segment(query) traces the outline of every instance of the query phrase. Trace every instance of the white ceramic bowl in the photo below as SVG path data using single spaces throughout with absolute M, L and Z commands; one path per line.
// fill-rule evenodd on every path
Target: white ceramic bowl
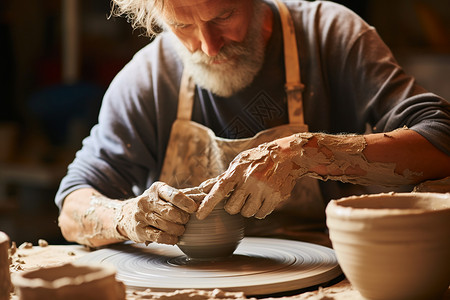
M 193 259 L 211 260 L 225 258 L 231 256 L 244 236 L 244 218 L 239 214 L 235 215 L 231 215 L 226 212 L 223 207 L 223 203 L 219 203 L 210 214 L 203 220 L 198 220 L 194 213 L 186 225 L 185 233 L 181 236 L 177 245 L 186 256 Z
M 326 208 L 327 221 L 330 237 L 340 265 L 347 278 L 363 297 L 370 299 L 394 300 L 409 299 L 440 299 L 449 286 L 450 282 L 450 194 L 426 193 L 390 193 L 383 194 L 356 196 L 331 201 Z

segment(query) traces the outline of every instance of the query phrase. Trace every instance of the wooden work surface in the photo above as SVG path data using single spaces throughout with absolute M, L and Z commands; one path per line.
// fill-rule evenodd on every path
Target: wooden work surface
M 68 262 L 72 262 L 92 251 L 80 245 L 50 245 L 45 247 L 34 246 L 31 248 L 26 248 L 18 249 L 12 258 L 11 273 L 15 273 L 42 267 L 47 267 Z M 296 294 L 271 296 L 263 298 L 257 297 L 260 299 L 281 299 L 286 300 L 290 299 L 295 300 L 311 299 L 344 300 L 363 300 L 359 292 L 354 289 L 346 279 L 338 280 L 338 282 L 326 287 L 320 287 L 311 291 L 301 291 Z M 170 299 L 171 293 L 166 293 L 146 291 L 137 292 L 133 291 L 127 291 L 127 300 L 150 299 Z M 450 288 L 442 299 L 450 299 Z M 224 299 L 212 296 L 207 298 L 195 298 L 198 299 Z M 236 296 L 228 299 L 248 299 L 241 296 Z M 13 293 L 10 298 L 14 300 L 19 298 Z M 179 294 L 175 299 L 180 299 Z

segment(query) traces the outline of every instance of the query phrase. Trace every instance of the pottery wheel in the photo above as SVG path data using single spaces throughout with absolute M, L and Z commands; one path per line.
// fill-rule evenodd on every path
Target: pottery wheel
M 123 282 L 130 290 L 141 290 L 149 288 L 155 291 L 173 291 L 179 289 L 213 289 L 218 288 L 225 291 L 243 292 L 247 295 L 262 295 L 296 290 L 321 284 L 338 277 L 341 273 L 334 251 L 329 248 L 309 243 L 287 240 L 267 238 L 252 238 L 248 237 L 243 239 L 232 257 L 215 261 L 208 261 L 190 260 L 175 246 L 156 244 L 151 244 L 147 247 L 141 244 L 124 244 L 98 250 L 82 257 L 77 261 L 87 263 L 108 263 L 114 265 L 117 270 L 117 279 Z

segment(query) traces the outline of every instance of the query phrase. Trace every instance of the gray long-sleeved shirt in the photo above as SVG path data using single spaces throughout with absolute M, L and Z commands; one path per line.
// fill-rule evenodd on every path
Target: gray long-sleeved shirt
M 439 149 L 450 155 L 450 103 L 417 85 L 413 77 L 405 74 L 374 29 L 345 7 L 329 2 L 312 2 L 296 1 L 287 3 L 295 24 L 302 81 L 305 85 L 304 98 L 304 117 L 310 131 L 332 133 L 364 133 L 368 127 L 375 132 L 389 131 L 405 126 L 418 132 Z M 55 202 L 61 208 L 63 200 L 70 192 L 82 187 L 92 187 L 109 197 L 123 199 L 139 194 L 158 179 L 170 133 L 171 125 L 176 118 L 178 95 L 183 65 L 171 45 L 172 34 L 163 33 L 147 46 L 137 53 L 112 82 L 104 97 L 98 123 L 84 141 L 60 186 Z M 251 85 L 229 98 L 225 99 L 197 87 L 193 112 L 193 120 L 209 127 L 219 136 L 229 138 L 251 137 L 261 130 L 288 123 L 286 97 L 284 91 L 284 65 L 282 36 L 279 15 L 270 2 L 275 14 L 273 33 L 267 47 L 263 67 Z M 325 182 L 320 184 L 325 200 L 345 195 L 345 184 L 334 182 Z

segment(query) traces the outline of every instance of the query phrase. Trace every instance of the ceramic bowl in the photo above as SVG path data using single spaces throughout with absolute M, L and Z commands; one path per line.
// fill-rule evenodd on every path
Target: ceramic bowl
M 219 203 L 209 215 L 204 220 L 200 220 L 195 217 L 194 213 L 186 225 L 185 233 L 181 236 L 177 245 L 186 256 L 191 259 L 208 260 L 221 259 L 231 256 L 244 236 L 244 218 L 239 214 L 235 215 L 231 215 L 226 212 L 223 207 L 223 203 Z
M 450 282 L 450 194 L 428 193 L 391 193 L 383 194 L 356 196 L 331 201 L 326 208 L 327 222 L 331 241 L 341 268 L 352 285 L 367 299 L 399 300 L 404 299 L 440 299 L 449 286 Z
M 67 263 L 56 266 L 41 268 L 14 274 L 13 273 L 12 280 L 13 284 L 20 299 L 34 300 L 43 299 L 61 300 L 90 299 L 120 300 L 125 299 L 125 287 L 122 282 L 116 281 L 115 276 L 116 272 L 114 267 L 103 264 L 101 265 L 91 265 L 83 264 Z

